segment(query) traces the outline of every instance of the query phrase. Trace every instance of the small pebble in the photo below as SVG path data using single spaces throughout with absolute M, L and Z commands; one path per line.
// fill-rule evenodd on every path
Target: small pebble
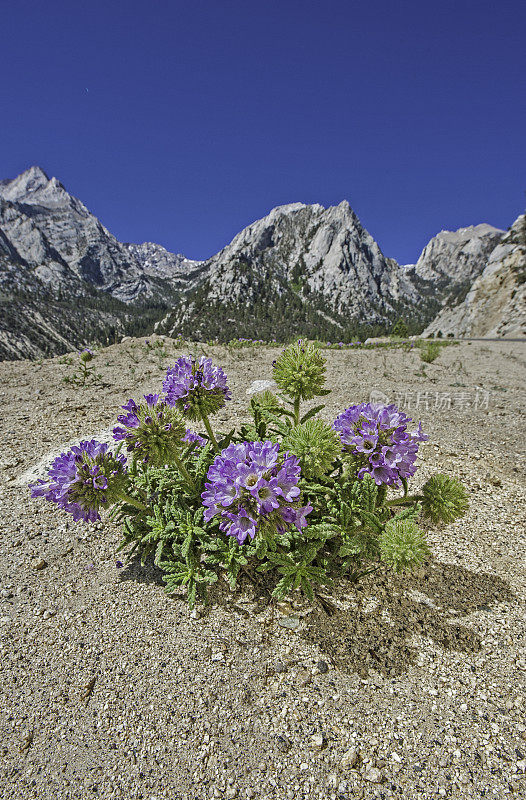
M 291 630 L 295 630 L 299 628 L 300 622 L 299 618 L 295 617 L 284 617 L 280 619 L 279 618 L 278 623 L 281 627 L 286 628 Z
M 364 779 L 372 783 L 381 783 L 383 780 L 383 776 L 380 770 L 374 767 L 369 767 L 364 774 Z
M 312 735 L 310 739 L 312 748 L 321 749 L 325 746 L 325 736 L 321 733 L 317 733 Z
M 355 768 L 359 761 L 360 757 L 359 750 L 353 747 L 348 750 L 344 754 L 341 759 L 341 763 L 342 767 L 351 769 Z

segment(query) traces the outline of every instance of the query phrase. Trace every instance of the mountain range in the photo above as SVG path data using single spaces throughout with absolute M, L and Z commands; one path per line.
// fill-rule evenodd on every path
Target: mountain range
M 192 260 L 154 243 L 132 244 L 119 242 L 84 205 L 56 179 L 34 165 L 13 180 L 0 180 L 0 358 L 31 358 L 63 352 L 95 342 L 107 343 L 126 334 L 143 335 L 152 331 L 191 338 L 227 340 L 240 337 L 284 340 L 296 335 L 343 341 L 389 330 L 395 320 L 403 316 L 414 333 L 426 326 L 426 335 L 490 335 L 513 336 L 524 335 L 525 216 L 520 217 L 507 233 L 486 224 L 438 234 L 425 248 L 416 264 L 403 266 L 384 254 L 345 200 L 335 207 L 295 203 L 278 207 L 240 232 L 224 249 L 204 262 Z

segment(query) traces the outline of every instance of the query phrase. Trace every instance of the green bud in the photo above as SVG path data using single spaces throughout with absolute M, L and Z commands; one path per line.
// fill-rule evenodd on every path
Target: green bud
M 386 523 L 384 531 L 380 536 L 379 542 L 382 561 L 389 565 L 397 572 L 409 568 L 422 562 L 430 552 L 423 532 L 414 521 L 409 519 L 401 520 L 394 519 Z
M 266 411 L 272 413 L 276 413 L 282 409 L 282 405 L 277 397 L 269 390 L 265 390 L 251 398 L 250 402 L 251 410 L 258 409 L 262 411 Z
M 324 390 L 326 362 L 315 345 L 304 340 L 300 340 L 290 345 L 281 353 L 274 365 L 273 376 L 280 389 L 291 398 L 299 398 L 307 400 L 319 395 L 325 394 Z
M 331 470 L 334 459 L 341 453 L 341 442 L 337 433 L 326 423 L 318 419 L 310 419 L 303 424 L 292 428 L 283 441 L 281 450 L 288 450 L 299 459 L 303 476 L 310 478 L 320 477 Z
M 422 504 L 424 516 L 436 524 L 440 522 L 449 523 L 461 517 L 467 512 L 469 505 L 467 494 L 462 484 L 456 479 L 443 474 L 437 474 L 427 481 L 422 490 Z
M 173 461 L 187 443 L 182 440 L 186 432 L 186 427 L 183 419 L 178 410 L 165 404 L 159 404 L 155 406 L 149 406 L 145 403 L 140 403 L 135 413 L 139 421 L 138 427 L 128 429 L 128 435 L 125 440 L 127 448 L 131 453 L 134 459 L 144 460 L 152 466 L 162 466 Z

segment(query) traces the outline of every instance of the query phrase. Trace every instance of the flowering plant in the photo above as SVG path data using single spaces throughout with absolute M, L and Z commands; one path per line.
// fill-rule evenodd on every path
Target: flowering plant
M 208 587 L 222 576 L 233 589 L 241 576 L 259 584 L 259 573 L 267 572 L 276 599 L 299 590 L 311 600 L 318 585 L 329 585 L 341 576 L 353 580 L 376 569 L 409 570 L 429 555 L 422 523 L 448 523 L 465 514 L 468 506 L 465 490 L 455 478 L 436 474 L 416 494 L 409 494 L 408 483 L 416 471 L 419 446 L 429 437 L 396 407 L 362 403 L 348 406 L 331 424 L 317 417 L 325 406 L 317 404 L 302 415 L 301 401 L 329 394 L 325 387 L 325 360 L 316 345 L 300 340 L 286 348 L 274 363 L 273 376 L 278 388 L 277 394 L 265 391 L 250 401 L 251 422 L 225 434 L 214 431 L 209 419 L 232 398 L 224 371 L 209 359 L 179 358 L 167 373 L 163 383 L 164 396 L 154 393 L 126 403 L 114 429 L 115 451 L 97 441 L 85 441 L 55 459 L 47 478 L 31 486 L 32 495 L 50 500 L 78 520 L 95 521 L 105 509 L 123 526 L 122 548 L 141 553 L 143 562 L 152 553 L 155 564 L 162 568 L 169 593 L 185 587 L 191 607 L 198 596 L 205 599 Z M 200 432 L 186 428 L 185 417 L 203 427 Z

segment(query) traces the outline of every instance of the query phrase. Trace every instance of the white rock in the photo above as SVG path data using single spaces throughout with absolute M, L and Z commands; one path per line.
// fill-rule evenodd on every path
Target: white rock
M 277 383 L 273 380 L 255 380 L 246 391 L 246 395 L 250 396 L 256 394 L 266 391 L 272 391 L 277 387 Z

